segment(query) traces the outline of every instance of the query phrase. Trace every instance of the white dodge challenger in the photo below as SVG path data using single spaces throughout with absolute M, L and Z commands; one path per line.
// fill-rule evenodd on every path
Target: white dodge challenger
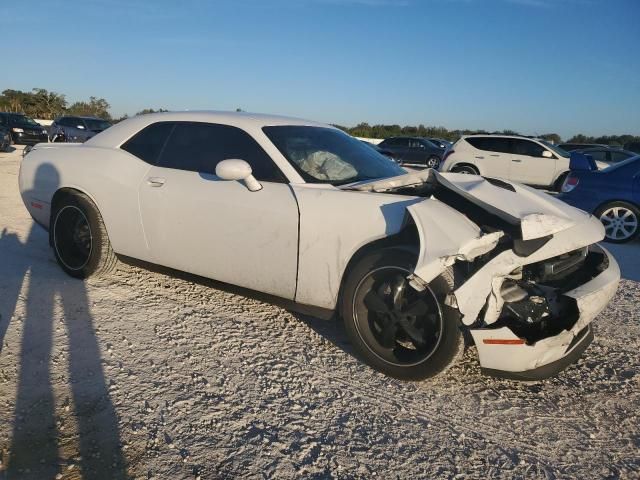
M 475 343 L 483 373 L 529 381 L 549 377 L 576 360 L 592 340 L 591 322 L 614 296 L 621 275 L 616 261 L 598 243 L 605 235 L 600 221 L 539 191 L 505 181 L 464 174 L 441 174 L 431 169 L 410 173 L 342 131 L 319 123 L 283 117 L 224 112 L 182 112 L 139 116 L 117 124 L 83 144 L 38 144 L 22 161 L 19 184 L 24 203 L 34 220 L 49 231 L 50 244 L 63 271 L 76 278 L 107 274 L 123 258 L 160 265 L 259 292 L 288 308 L 327 318 L 340 316 L 357 354 L 373 368 L 396 378 L 418 380 L 438 374 L 454 363 L 467 343 Z

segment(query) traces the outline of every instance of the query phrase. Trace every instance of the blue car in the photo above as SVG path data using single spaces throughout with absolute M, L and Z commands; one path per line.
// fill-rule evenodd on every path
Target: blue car
M 593 214 L 601 220 L 605 228 L 605 241 L 616 243 L 623 243 L 633 240 L 640 232 L 639 226 L 640 216 L 640 155 L 629 158 L 602 170 L 598 170 L 592 158 L 588 155 L 572 153 L 570 164 L 570 172 L 563 185 L 559 198 L 571 205 Z

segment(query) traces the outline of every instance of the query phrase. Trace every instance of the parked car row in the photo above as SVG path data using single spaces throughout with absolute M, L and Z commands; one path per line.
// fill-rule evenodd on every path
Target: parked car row
M 57 142 L 77 142 L 81 143 L 91 138 L 112 125 L 108 122 L 99 118 L 83 116 L 65 116 L 57 118 L 48 130 L 33 119 L 22 113 L 0 112 L 0 149 L 7 150 L 11 144 L 25 145 L 30 146 L 40 143 L 52 141 Z
M 438 156 L 439 171 L 478 175 L 512 181 L 540 188 L 561 192 L 559 198 L 598 217 L 605 227 L 605 240 L 617 243 L 628 242 L 640 235 L 640 158 L 637 153 L 624 149 L 595 144 L 569 144 L 555 145 L 541 139 L 512 135 L 485 134 L 464 136 L 445 150 L 441 158 L 441 152 L 433 149 L 434 140 L 414 137 L 393 137 L 385 140 L 374 148 L 402 165 L 428 167 L 438 164 L 428 161 L 431 155 Z M 562 146 L 573 151 L 568 152 Z M 587 161 L 591 168 L 586 168 Z M 573 156 L 580 160 L 574 161 Z

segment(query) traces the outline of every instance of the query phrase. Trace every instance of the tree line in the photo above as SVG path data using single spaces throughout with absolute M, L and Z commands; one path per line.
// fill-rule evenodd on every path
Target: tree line
M 0 111 L 23 113 L 33 118 L 51 120 L 63 115 L 75 115 L 92 116 L 115 122 L 127 119 L 128 115 L 117 118 L 112 117 L 109 111 L 111 105 L 103 98 L 92 96 L 87 100 L 79 101 L 69 104 L 65 95 L 40 88 L 34 88 L 30 92 L 8 89 L 4 90 L 0 96 Z M 492 132 L 484 130 L 450 130 L 443 127 L 425 126 L 421 124 L 417 126 L 408 126 L 361 123 L 353 127 L 335 126 L 354 136 L 366 138 L 385 138 L 393 136 L 415 136 L 455 141 L 462 135 L 496 133 L 510 135 L 518 135 L 517 131 L 507 130 Z M 566 141 L 570 143 L 593 143 L 620 146 L 633 142 L 640 142 L 640 136 L 626 135 L 588 136 L 578 133 Z M 556 133 L 546 133 L 536 136 L 555 143 L 562 143 L 562 138 Z M 134 115 L 168 111 L 164 109 L 155 110 L 151 108 L 145 108 Z M 236 111 L 242 111 L 239 107 Z
M 30 92 L 8 89 L 4 90 L 0 96 L 0 111 L 22 113 L 34 118 L 52 120 L 64 114 L 93 116 L 107 120 L 112 120 L 109 110 L 110 105 L 105 99 L 92 96 L 87 101 L 77 101 L 69 105 L 65 95 L 39 88 L 35 88 Z

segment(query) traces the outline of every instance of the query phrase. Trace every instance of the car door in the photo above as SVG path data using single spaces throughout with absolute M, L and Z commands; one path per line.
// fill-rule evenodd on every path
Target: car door
M 556 174 L 557 160 L 556 156 L 546 148 L 536 142 L 527 139 L 523 139 L 511 138 L 510 169 L 510 180 L 530 185 L 541 186 L 547 187 L 552 185 Z M 550 157 L 543 157 L 544 152 L 549 152 Z
M 191 122 L 174 122 L 156 165 L 152 165 L 139 187 L 140 214 L 151 257 L 155 263 L 224 282 L 290 299 L 294 298 L 296 285 L 298 236 L 298 207 L 293 193 L 284 177 L 272 160 L 249 134 L 238 128 L 226 125 Z M 247 161 L 252 167 L 253 173 L 264 188 L 252 193 L 242 182 L 221 180 L 215 176 L 215 167 L 220 160 L 237 158 Z
M 405 156 L 406 159 L 405 162 L 410 164 L 421 165 L 425 165 L 430 152 L 427 148 L 425 144 L 418 139 L 408 139 L 408 147 Z
M 509 179 L 510 171 L 510 161 L 508 154 L 510 147 L 509 138 L 487 136 L 485 137 L 470 137 L 466 138 L 466 142 L 476 149 L 471 152 L 471 158 L 468 159 L 470 163 L 475 164 L 482 175 L 498 178 Z
M 409 145 L 409 138 L 390 138 L 379 144 L 379 146 L 390 151 L 393 155 L 396 160 L 401 163 L 406 161 L 407 152 Z

